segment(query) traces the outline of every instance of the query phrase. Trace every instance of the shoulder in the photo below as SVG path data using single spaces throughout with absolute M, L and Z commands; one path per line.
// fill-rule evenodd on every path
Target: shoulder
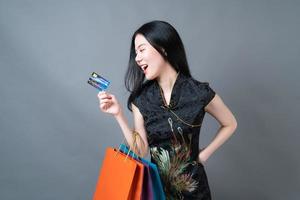
M 135 96 L 135 99 L 140 98 L 142 98 L 148 95 L 150 95 L 148 94 L 152 91 L 150 90 L 153 90 L 154 85 L 154 81 L 150 80 L 152 81 L 148 81 L 144 82 L 140 89 L 138 90 Z
M 145 103 L 147 98 L 148 100 L 150 94 L 150 97 L 153 90 L 154 85 L 154 81 L 147 81 L 145 82 L 144 82 L 140 89 L 135 93 L 135 95 L 131 94 L 133 95 L 132 103 L 142 111 Z
M 214 89 L 213 90 L 209 82 L 205 82 L 197 80 L 191 77 L 190 79 L 189 77 L 189 84 L 193 89 L 194 93 L 198 95 L 202 102 L 203 100 L 206 105 L 214 98 L 214 97 L 216 93 Z
M 210 84 L 209 82 L 205 82 L 197 80 L 192 77 L 189 77 L 187 80 L 188 84 L 192 87 L 198 91 L 204 91 L 209 89 L 210 88 Z
M 198 86 L 196 87 L 204 87 L 210 84 L 208 83 L 210 82 L 206 82 L 200 81 L 192 77 L 189 78 L 190 82 L 192 82 L 196 85 Z

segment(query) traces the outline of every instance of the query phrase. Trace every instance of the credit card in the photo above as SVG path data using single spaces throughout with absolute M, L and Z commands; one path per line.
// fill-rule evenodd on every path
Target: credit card
M 111 82 L 101 76 L 95 72 L 93 72 L 92 71 L 91 76 L 87 82 L 94 87 L 101 91 L 103 91 L 107 89 L 110 83 Z

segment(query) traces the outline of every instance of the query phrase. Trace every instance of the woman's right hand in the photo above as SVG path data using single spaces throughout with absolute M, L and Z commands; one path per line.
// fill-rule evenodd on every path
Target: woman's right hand
M 119 104 L 117 100 L 114 95 L 108 93 L 104 91 L 102 91 L 98 93 L 99 104 L 100 110 L 106 113 L 112 114 L 114 115 L 118 115 L 120 113 L 121 109 Z

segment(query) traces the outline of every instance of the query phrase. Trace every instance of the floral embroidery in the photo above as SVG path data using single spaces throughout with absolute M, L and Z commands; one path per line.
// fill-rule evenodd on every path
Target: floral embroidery
M 171 142 L 169 146 L 165 148 L 159 147 L 160 148 L 154 147 L 150 148 L 151 155 L 155 162 L 156 162 L 160 172 L 161 178 L 164 184 L 166 197 L 167 200 L 183 199 L 182 192 L 186 191 L 188 192 L 192 192 L 196 190 L 198 185 L 197 181 L 193 179 L 193 174 L 186 170 L 189 165 L 194 163 L 191 159 L 190 155 L 191 151 L 191 143 L 192 133 L 188 134 L 189 142 L 186 142 L 181 127 L 177 127 L 177 131 L 181 137 L 180 140 L 176 138 L 173 125 L 172 119 L 168 117 L 168 122 L 170 126 L 173 136 Z

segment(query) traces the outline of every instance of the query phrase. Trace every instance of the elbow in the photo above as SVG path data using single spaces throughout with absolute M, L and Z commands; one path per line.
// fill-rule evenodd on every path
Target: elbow
M 222 127 L 223 128 L 227 129 L 229 134 L 231 135 L 232 134 L 236 131 L 237 127 L 237 121 L 234 119 L 232 120 L 226 124 L 223 124 Z
M 234 119 L 229 122 L 225 124 L 223 124 L 222 123 L 221 128 L 223 128 L 227 129 L 230 134 L 233 134 L 237 128 L 237 121 Z
M 234 133 L 236 131 L 238 124 L 237 126 L 237 122 L 236 119 L 234 119 L 231 125 L 232 129 L 232 133 Z

